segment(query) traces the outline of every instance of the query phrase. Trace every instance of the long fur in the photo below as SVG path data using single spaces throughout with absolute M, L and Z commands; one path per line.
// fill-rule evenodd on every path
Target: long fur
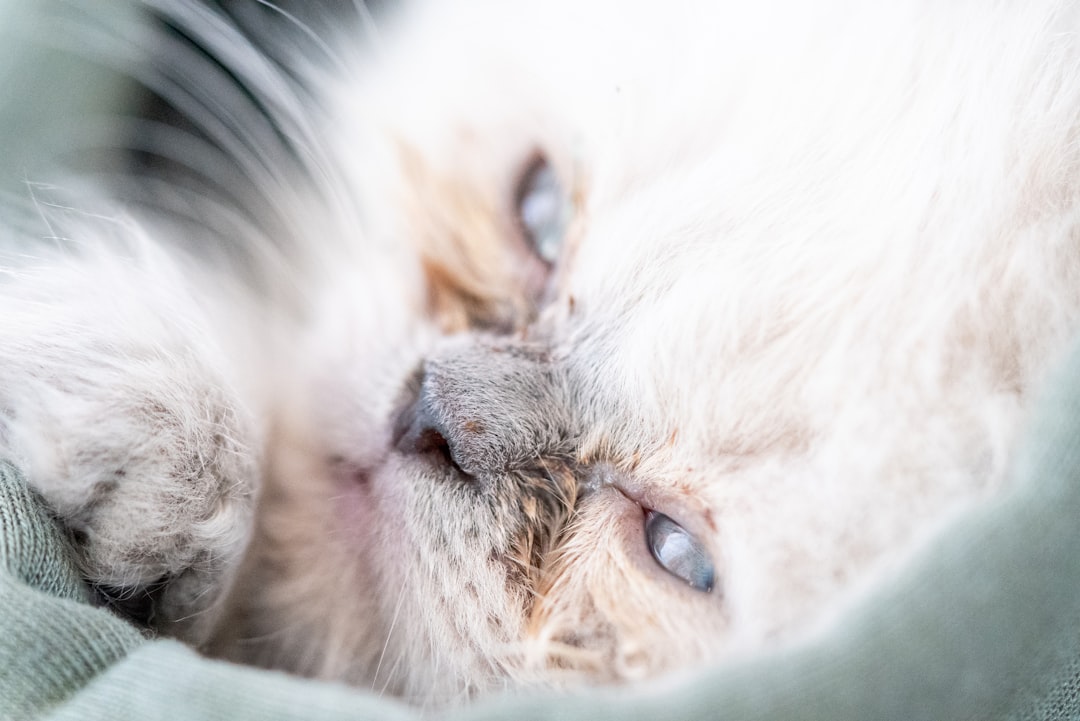
M 1080 14 L 1067 2 L 754 3 L 413 3 L 373 24 L 366 13 L 319 35 L 285 14 L 260 34 L 210 5 L 147 0 L 162 22 L 142 26 L 139 37 L 159 64 L 137 72 L 189 122 L 189 129 L 143 128 L 140 148 L 164 162 L 71 202 L 129 222 L 66 214 L 58 251 L 18 233 L 6 244 L 0 300 L 0 449 L 16 458 L 80 541 L 91 582 L 157 590 L 159 627 L 193 615 L 208 621 L 176 629 L 218 655 L 367 686 L 431 705 L 517 685 L 625 681 L 756 652 L 800 638 L 931 539 L 935 529 L 969 505 L 1000 492 L 1032 394 L 1080 326 L 1080 143 Z M 514 217 L 515 183 L 539 152 L 556 168 L 575 208 L 559 259 L 549 271 L 528 252 Z M 651 559 L 643 538 L 644 509 L 666 513 L 706 545 L 721 581 L 711 594 L 685 586 Z M 440 440 L 404 451 L 394 424 L 404 416 Z M 146 525 L 117 520 L 132 507 Z

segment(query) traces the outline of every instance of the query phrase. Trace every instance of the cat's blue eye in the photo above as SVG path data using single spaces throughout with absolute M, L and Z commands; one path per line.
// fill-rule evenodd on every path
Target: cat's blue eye
M 653 511 L 647 511 L 645 526 L 646 542 L 651 553 L 660 566 L 692 587 L 703 592 L 711 592 L 714 585 L 714 570 L 712 562 L 703 545 L 685 530 L 666 515 Z
M 546 160 L 539 158 L 531 163 L 521 178 L 516 196 L 516 211 L 521 228 L 536 255 L 549 265 L 553 265 L 558 259 L 572 214 L 571 202 L 554 170 Z

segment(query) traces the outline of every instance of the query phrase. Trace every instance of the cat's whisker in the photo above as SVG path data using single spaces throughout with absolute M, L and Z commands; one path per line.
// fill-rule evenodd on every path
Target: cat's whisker
M 403 662 L 403 656 L 399 653 L 386 675 L 386 679 L 378 692 L 380 697 L 384 696 L 399 671 Z
M 58 240 L 57 232 L 54 228 L 50 221 L 48 214 L 44 213 L 41 203 L 35 193 L 35 186 L 32 184 L 27 184 L 26 186 L 31 203 L 37 212 L 41 220 L 44 224 L 48 231 L 48 237 L 54 240 Z
M 352 3 L 364 34 L 366 35 L 373 48 L 379 53 L 383 53 L 383 41 L 381 33 L 369 8 L 364 0 L 352 0 Z
M 276 627 L 259 634 L 249 633 L 237 638 L 237 644 L 260 644 L 287 636 L 293 633 L 296 628 L 301 628 L 304 624 L 297 620 L 287 623 L 281 623 Z
M 318 49 L 336 66 L 338 70 L 343 70 L 345 66 L 340 57 L 313 28 L 295 16 L 269 0 L 256 0 L 257 3 L 279 14 L 298 29 L 306 37 L 313 42 Z
M 405 592 L 407 584 L 407 577 L 402 582 L 395 608 L 394 614 L 387 632 L 371 682 L 371 690 L 374 690 L 391 638 L 394 632 L 405 596 Z

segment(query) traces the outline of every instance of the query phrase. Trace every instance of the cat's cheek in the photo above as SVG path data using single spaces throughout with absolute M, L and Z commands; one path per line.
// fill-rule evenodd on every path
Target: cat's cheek
M 604 590 L 616 594 L 648 595 L 654 592 L 657 569 L 646 544 L 644 535 L 645 511 L 640 504 L 613 487 L 607 486 L 597 490 L 581 503 L 574 525 L 575 533 L 563 541 L 563 551 L 573 552 L 574 563 L 563 565 L 558 571 L 569 576 L 581 575 L 581 583 L 590 584 L 589 578 L 619 579 L 615 584 L 602 584 Z
M 368 561 L 372 560 L 372 554 L 384 555 L 386 548 L 396 549 L 405 545 L 404 530 L 408 525 L 405 515 L 410 496 L 405 485 L 410 482 L 407 469 L 390 457 L 374 467 L 361 468 L 348 462 L 331 463 L 332 488 L 329 492 L 329 509 L 338 527 L 334 532 L 351 547 L 351 552 Z
M 341 536 L 356 552 L 369 544 L 376 526 L 374 514 L 373 501 L 369 486 L 371 482 L 370 473 L 356 471 L 344 476 L 335 474 L 335 494 L 330 503 L 330 509 L 338 524 Z
M 366 470 L 361 479 L 350 488 L 346 489 L 342 496 L 343 507 L 342 512 L 358 524 L 368 529 L 369 537 L 373 531 L 378 531 L 381 539 L 387 535 L 386 527 L 400 526 L 402 509 L 408 499 L 401 486 L 407 480 L 402 477 L 403 470 L 391 459 L 375 468 Z
M 633 590 L 644 597 L 665 594 L 693 597 L 703 595 L 663 569 L 653 556 L 648 545 L 645 528 L 648 508 L 621 490 L 611 489 L 605 504 L 610 520 L 606 521 L 614 530 L 610 537 L 608 553 L 624 571 L 625 577 L 634 581 Z
M 358 527 L 357 534 L 362 535 L 368 553 L 378 555 L 377 561 L 388 561 L 392 565 L 414 555 L 418 547 L 429 545 L 439 532 L 449 533 L 451 527 L 469 516 L 470 505 L 449 490 L 448 484 L 420 460 L 391 453 L 382 463 L 364 473 L 362 481 L 341 497 L 348 509 L 344 512 Z
M 581 658 L 561 657 L 557 648 L 552 650 L 553 661 L 561 667 L 574 668 L 598 681 L 640 679 L 684 663 L 689 658 L 707 659 L 715 654 L 730 625 L 722 596 L 698 591 L 660 567 L 649 551 L 645 534 L 646 509 L 614 486 L 600 487 L 581 502 L 573 534 L 565 540 L 554 558 L 529 619 L 528 630 L 532 640 L 553 639 L 576 648 Z M 588 659 L 602 659 L 597 665 L 590 665 Z M 583 618 L 581 608 L 590 609 Z

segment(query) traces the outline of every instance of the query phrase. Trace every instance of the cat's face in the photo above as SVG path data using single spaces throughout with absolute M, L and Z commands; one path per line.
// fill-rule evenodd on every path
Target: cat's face
M 817 618 L 827 603 L 954 502 L 995 485 L 1005 464 L 1019 393 L 1032 374 L 1023 332 L 992 312 L 1001 297 L 1026 308 L 1024 271 L 1010 264 L 1008 239 L 1020 232 L 1013 187 L 994 165 L 1015 143 L 1006 124 L 989 122 L 977 88 L 926 74 L 916 37 L 948 56 L 951 13 L 932 31 L 900 9 L 891 17 L 847 10 L 852 29 L 839 29 L 831 16 L 801 17 L 797 4 L 732 14 L 712 7 L 543 4 L 544 8 L 425 8 L 351 75 L 331 82 L 330 144 L 340 153 L 343 190 L 359 206 L 355 226 L 337 225 L 351 249 L 322 280 L 314 330 L 299 347 L 304 379 L 281 412 L 259 543 L 265 581 L 253 613 L 272 640 L 252 654 L 270 662 L 431 701 L 518 683 L 632 679 L 746 650 Z M 992 71 L 995 56 L 965 45 L 964 54 Z M 984 248 L 985 227 L 1002 228 L 1001 248 Z M 1020 89 L 988 71 L 970 82 Z M 956 194 L 983 199 L 961 210 Z

